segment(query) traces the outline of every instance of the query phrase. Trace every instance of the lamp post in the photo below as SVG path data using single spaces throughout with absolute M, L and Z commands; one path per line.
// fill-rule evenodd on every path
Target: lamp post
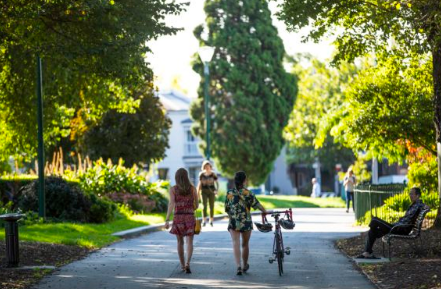
M 204 65 L 204 78 L 205 82 L 204 89 L 204 102 L 205 106 L 206 128 L 206 151 L 205 153 L 207 161 L 210 159 L 210 123 L 209 100 L 210 102 L 208 90 L 209 84 L 209 63 L 213 56 L 215 48 L 208 46 L 199 47 L 199 51 L 198 51 L 200 58 Z
M 44 172 L 44 153 L 43 130 L 43 94 L 42 73 L 41 58 L 37 55 L 37 112 L 38 134 L 38 195 L 39 213 L 39 217 L 45 218 L 46 213 L 45 206 L 45 195 Z

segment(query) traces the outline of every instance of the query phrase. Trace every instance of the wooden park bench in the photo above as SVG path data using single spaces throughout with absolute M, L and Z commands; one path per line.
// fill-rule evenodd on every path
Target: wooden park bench
M 430 210 L 429 206 L 425 208 L 421 210 L 414 224 L 406 225 L 397 225 L 393 227 L 389 233 L 382 238 L 383 251 L 383 255 L 385 258 L 385 243 L 389 244 L 388 245 L 388 257 L 391 261 L 391 243 L 392 239 L 414 240 L 419 239 L 420 243 L 420 246 L 422 246 L 421 230 L 425 216 Z M 397 234 L 393 233 L 399 228 L 407 227 L 408 226 L 412 226 L 412 229 L 408 235 Z

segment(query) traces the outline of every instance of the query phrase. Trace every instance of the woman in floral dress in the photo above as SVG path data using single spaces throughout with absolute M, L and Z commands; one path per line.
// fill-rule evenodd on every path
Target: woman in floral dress
M 228 230 L 232 238 L 234 254 L 237 267 L 237 275 L 242 275 L 242 272 L 246 272 L 249 268 L 248 260 L 249 254 L 249 242 L 253 228 L 250 210 L 250 208 L 259 209 L 263 212 L 266 213 L 265 209 L 259 202 L 253 193 L 246 189 L 245 187 L 247 179 L 245 172 L 240 171 L 235 174 L 235 188 L 228 191 L 226 197 L 225 206 L 225 210 L 229 217 L 229 221 Z M 241 256 L 243 263 L 243 271 L 241 264 Z M 242 237 L 242 246 L 240 246 L 240 240 Z M 240 247 L 242 247 L 242 255 L 241 251 Z
M 170 200 L 167 213 L 165 226 L 166 230 L 170 227 L 169 220 L 172 211 L 174 214 L 173 224 L 170 233 L 176 235 L 177 239 L 177 249 L 182 270 L 189 274 L 191 273 L 190 266 L 190 262 L 193 251 L 193 241 L 195 224 L 196 220 L 195 221 L 194 211 L 198 208 L 199 202 L 195 187 L 191 183 L 188 176 L 188 172 L 183 168 L 179 168 L 175 175 L 176 185 L 170 189 Z M 187 244 L 187 259 L 185 263 L 184 248 L 184 236 Z

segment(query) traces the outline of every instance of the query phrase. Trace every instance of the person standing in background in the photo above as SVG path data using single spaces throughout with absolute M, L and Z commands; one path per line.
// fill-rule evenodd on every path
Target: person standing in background
M 355 211 L 354 198 L 354 188 L 356 184 L 356 180 L 355 176 L 351 167 L 348 170 L 344 179 L 344 184 L 346 195 L 346 211 L 348 214 L 349 210 L 350 202 L 352 199 L 352 206 L 354 213 Z
M 318 183 L 316 178 L 312 178 L 312 185 L 313 185 L 312 189 L 311 198 L 315 198 L 320 197 L 321 193 L 321 191 L 320 184 Z
M 210 212 L 210 225 L 213 226 L 214 210 L 214 205 L 219 186 L 218 181 L 218 177 L 216 173 L 211 169 L 213 169 L 210 161 L 206 160 L 202 164 L 201 168 L 201 172 L 199 175 L 199 183 L 197 189 L 198 195 L 201 195 L 203 204 L 203 221 L 202 225 L 205 226 L 208 218 L 207 207 L 209 204 Z

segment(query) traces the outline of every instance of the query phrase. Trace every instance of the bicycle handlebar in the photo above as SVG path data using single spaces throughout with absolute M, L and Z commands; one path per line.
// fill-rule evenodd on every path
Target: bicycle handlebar
M 273 216 L 275 214 L 283 214 L 288 215 L 291 220 L 293 219 L 292 216 L 292 208 L 287 209 L 289 210 L 281 211 L 268 211 L 265 213 L 263 212 L 261 213 L 262 217 L 262 223 L 265 223 L 266 215 L 271 215 Z

